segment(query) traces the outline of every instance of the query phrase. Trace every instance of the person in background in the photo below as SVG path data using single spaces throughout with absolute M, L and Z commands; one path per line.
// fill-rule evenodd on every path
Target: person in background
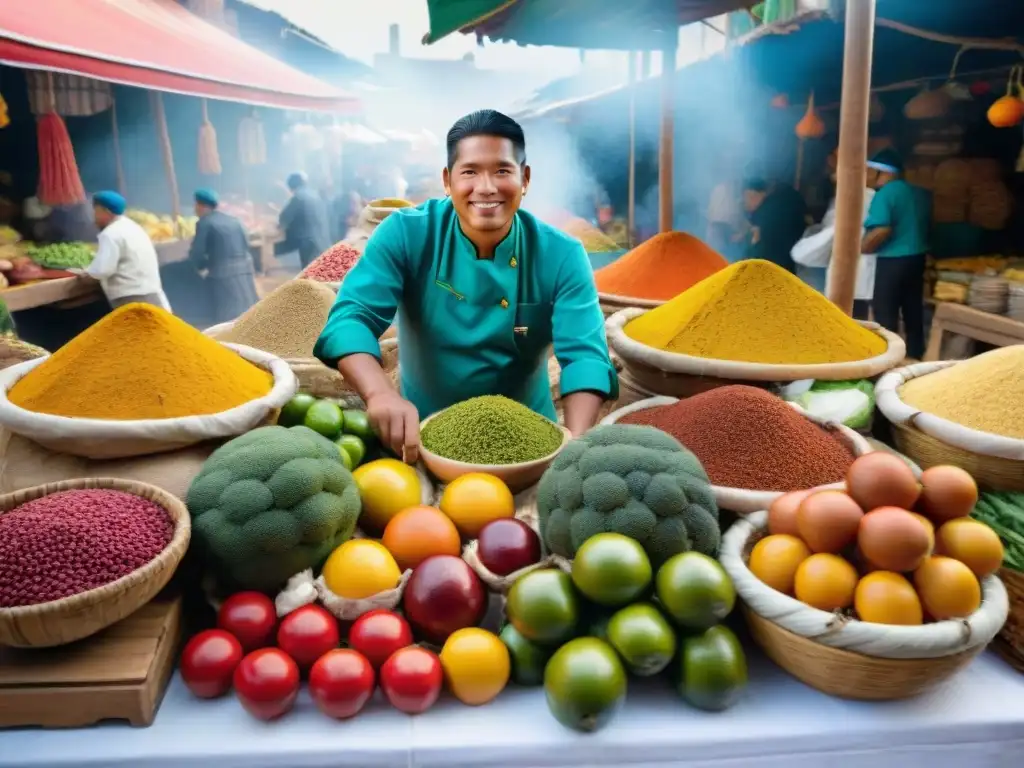
M 95 242 L 97 238 L 97 231 L 91 206 L 87 201 L 78 204 L 63 206 L 53 206 L 46 217 L 37 223 L 36 242 L 43 243 Z
M 365 401 L 369 418 L 382 443 L 411 463 L 418 459 L 420 419 L 456 403 L 480 395 L 504 395 L 553 420 L 556 416 L 546 365 L 551 344 L 561 368 L 561 388 L 565 426 L 577 437 L 595 424 L 603 401 L 617 397 L 617 377 L 609 356 L 602 315 L 590 263 L 581 243 L 520 208 L 531 179 L 522 127 L 512 119 L 494 110 L 482 110 L 459 119 L 447 133 L 447 162 L 441 174 L 448 197 L 393 212 L 375 230 L 360 259 L 348 274 L 313 353 L 328 367 L 337 368 Z M 396 390 L 381 367 L 379 340 L 398 312 L 401 388 Z
M 807 224 L 807 211 L 805 202 L 798 192 L 790 186 L 782 183 L 770 184 L 760 178 L 752 178 L 745 182 L 743 188 L 743 201 L 751 226 L 746 258 L 770 261 L 796 274 L 796 266 L 791 257 L 791 249 L 802 237 Z
M 198 271 L 208 270 L 207 276 L 213 313 L 211 320 L 216 324 L 227 322 L 237 318 L 258 301 L 253 260 L 250 254 L 247 234 L 240 220 L 218 209 L 220 199 L 214 190 L 201 189 L 194 193 L 195 213 L 198 218 L 195 234 L 189 250 L 189 259 Z
M 731 180 L 727 179 L 715 185 L 711 192 L 707 213 L 708 224 L 707 243 L 730 262 L 738 260 L 742 255 L 742 249 L 739 245 L 747 228 L 738 184 Z
M 138 302 L 152 304 L 171 312 L 171 307 L 162 287 L 157 254 L 152 242 L 143 228 L 125 216 L 126 199 L 115 191 L 102 191 L 93 196 L 93 210 L 96 227 L 99 231 L 97 251 L 91 265 L 82 272 L 84 278 L 98 281 L 109 303 L 115 309 L 125 304 Z
M 275 254 L 280 255 L 298 251 L 302 268 L 306 267 L 331 245 L 329 219 L 327 205 L 315 191 L 309 188 L 308 179 L 304 173 L 296 172 L 289 176 L 286 183 L 292 197 L 280 214 L 279 224 L 285 235 L 285 240 L 275 245 Z
M 908 356 L 918 360 L 924 355 L 924 279 L 931 220 L 931 198 L 926 190 L 909 184 L 902 178 L 903 166 L 901 158 L 895 150 L 888 148 L 877 152 L 868 162 L 868 185 L 876 190 L 867 214 L 861 252 L 877 255 L 876 275 L 873 302 L 874 320 L 892 332 L 898 332 L 901 313 L 905 329 Z

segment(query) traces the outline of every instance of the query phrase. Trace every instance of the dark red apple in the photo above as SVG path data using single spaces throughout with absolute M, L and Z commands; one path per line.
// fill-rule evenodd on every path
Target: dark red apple
M 450 555 L 436 555 L 426 559 L 414 569 L 406 585 L 403 596 L 403 612 L 418 638 L 440 645 L 456 630 L 477 625 L 484 617 L 487 606 L 487 595 L 481 580 L 463 559 Z
M 518 520 L 509 518 L 495 520 L 485 525 L 478 536 L 477 553 L 482 564 L 493 573 L 499 576 L 506 576 L 520 569 L 538 562 L 541 558 L 541 543 L 538 535 L 530 526 Z

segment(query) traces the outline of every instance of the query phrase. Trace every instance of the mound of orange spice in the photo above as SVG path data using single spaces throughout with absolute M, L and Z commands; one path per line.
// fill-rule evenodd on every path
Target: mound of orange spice
M 651 301 L 667 301 L 709 276 L 728 266 L 728 261 L 698 238 L 684 232 L 665 232 L 657 235 L 639 245 L 616 261 L 596 271 L 595 280 L 599 293 Z

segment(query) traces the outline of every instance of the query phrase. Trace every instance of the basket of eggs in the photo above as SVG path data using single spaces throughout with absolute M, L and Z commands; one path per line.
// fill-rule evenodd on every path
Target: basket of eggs
M 988 526 L 970 517 L 979 493 L 972 476 L 955 466 L 935 466 L 916 477 L 908 465 L 894 454 L 878 451 L 857 458 L 848 472 L 845 490 L 798 491 L 782 496 L 768 509 L 737 521 L 723 537 L 720 560 L 734 582 L 753 637 L 771 659 L 801 681 L 829 695 L 862 700 L 893 700 L 914 696 L 954 675 L 989 644 L 1006 621 L 1009 606 L 1006 590 L 995 574 L 1003 559 L 1003 544 Z

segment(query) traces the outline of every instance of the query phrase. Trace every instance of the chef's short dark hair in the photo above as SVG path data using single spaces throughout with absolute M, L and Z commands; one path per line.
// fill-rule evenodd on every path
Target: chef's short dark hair
M 447 166 L 450 171 L 456 161 L 458 145 L 462 140 L 476 136 L 490 136 L 509 140 L 512 144 L 517 162 L 521 165 L 526 164 L 526 145 L 524 132 L 520 124 L 503 113 L 490 109 L 486 109 L 473 112 L 457 120 L 447 133 Z

